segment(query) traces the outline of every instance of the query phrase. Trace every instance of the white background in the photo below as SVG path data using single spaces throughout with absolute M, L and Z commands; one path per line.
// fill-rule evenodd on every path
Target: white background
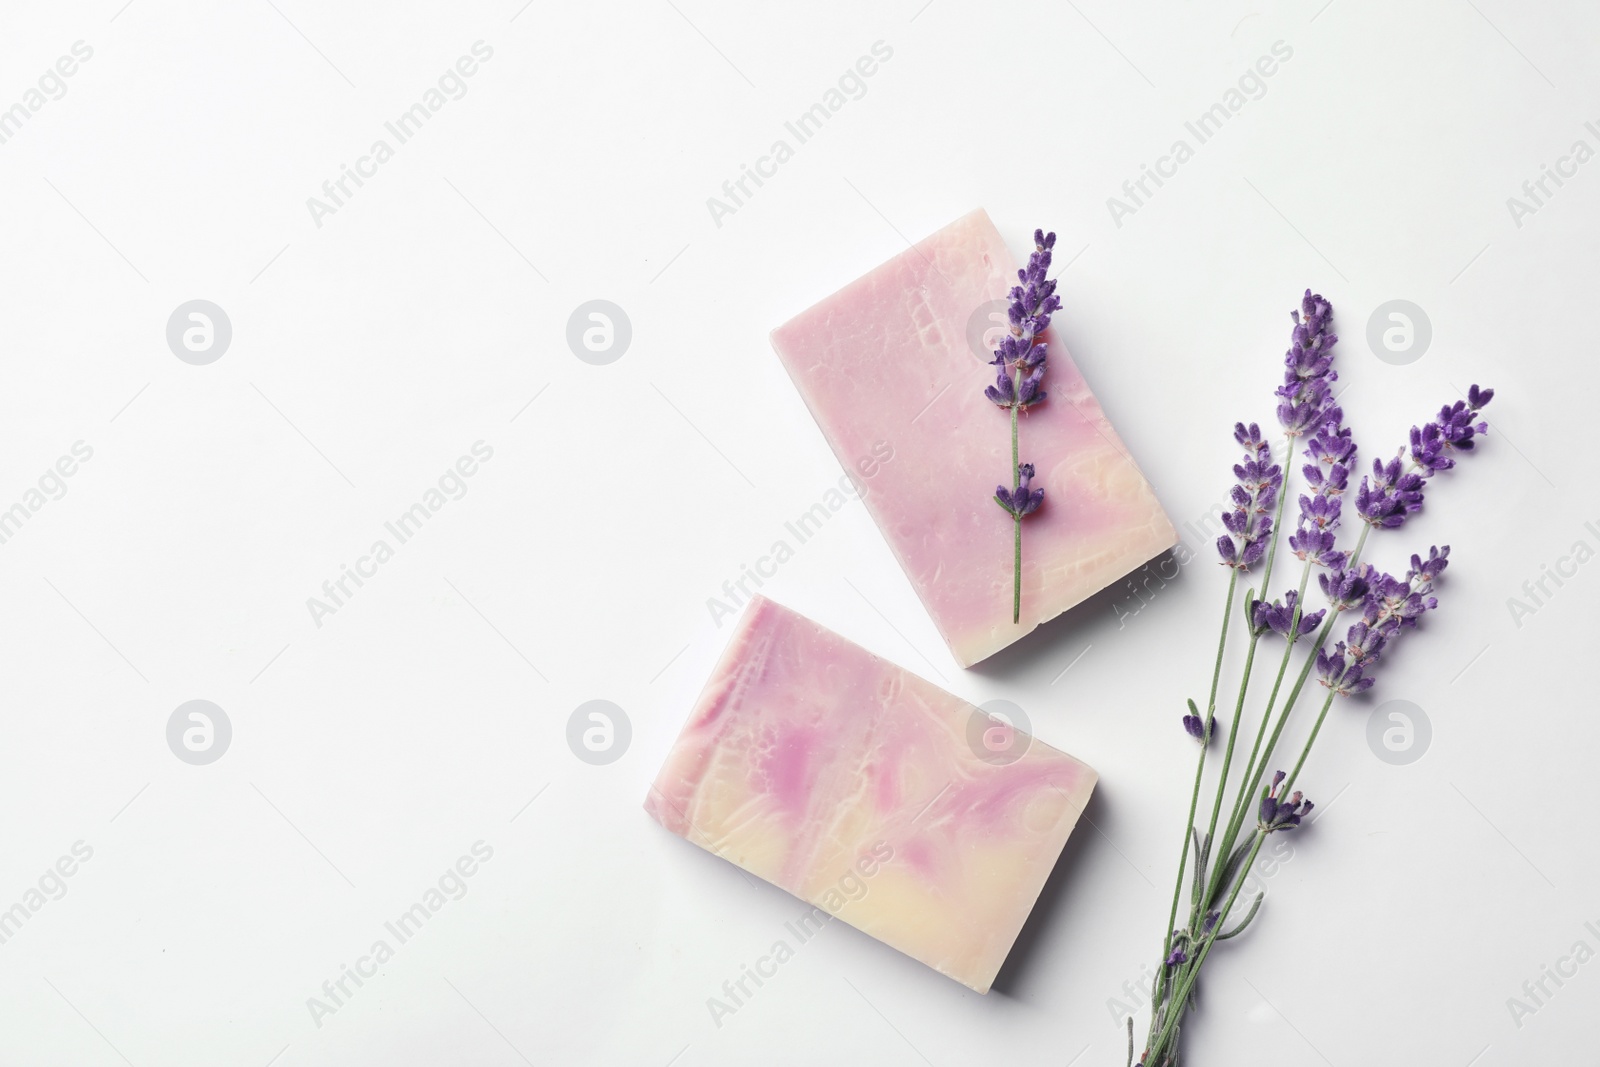
M 767 584 L 767 593 L 973 701 L 1014 700 L 1041 736 L 1099 769 L 1099 792 L 994 992 L 983 998 L 837 923 L 719 1028 L 705 1002 L 781 936 L 802 905 L 663 831 L 639 809 L 647 786 L 724 641 L 705 604 L 835 483 L 840 471 L 765 341 L 769 328 L 964 212 L 984 205 L 1018 252 L 1036 224 L 1061 233 L 1064 339 L 1176 523 L 1198 520 L 1227 490 L 1235 418 L 1268 420 L 1293 305 L 1308 284 L 1335 304 L 1346 409 L 1368 459 L 1475 381 L 1499 389 L 1484 450 L 1432 486 L 1423 516 L 1372 547 L 1387 566 L 1436 541 L 1455 546 L 1439 612 L 1398 650 L 1371 696 L 1338 709 L 1303 781 L 1327 814 L 1291 839 L 1255 928 L 1214 955 L 1188 1046 L 1190 1063 L 1494 1065 L 1562 1061 L 1591 1048 L 1600 963 L 1587 963 L 1518 1027 L 1506 1002 L 1600 923 L 1600 866 L 1593 849 L 1593 620 L 1600 570 L 1591 562 L 1519 621 L 1506 603 L 1600 526 L 1590 426 L 1600 165 L 1591 161 L 1518 227 L 1506 203 L 1600 119 L 1594 11 L 1492 0 L 1189 5 L 927 3 L 754 5 L 697 0 L 586 4 L 103 1 L 11 3 L 0 14 L 0 106 L 10 107 L 79 39 L 94 57 L 1 148 L 0 509 L 15 503 L 80 439 L 94 455 L 0 550 L 5 736 L 0 746 L 0 909 L 18 901 L 80 839 L 94 855 L 0 950 L 0 1061 L 19 1064 L 964 1064 L 1122 1064 L 1113 1003 L 1157 953 L 1194 754 L 1178 719 L 1209 673 L 1224 574 L 1204 557 L 1144 605 L 1115 588 L 973 671 L 957 669 L 861 506 L 853 502 Z M 494 49 L 467 87 L 319 228 L 306 204 L 479 39 Z M 344 606 L 315 626 L 306 604 L 480 439 L 494 458 Z M 720 227 L 705 204 L 879 40 L 894 52 L 849 104 Z M 320 1027 L 306 1004 L 479 839 L 494 859 Z M 1294 50 L 1265 87 L 1120 227 L 1106 205 L 1278 41 Z M 1368 714 L 1387 698 L 1412 700 L 1433 722 L 1432 747 L 1408 767 L 1380 762 L 1365 742 Z M 208 367 L 178 361 L 164 339 L 172 309 L 200 297 L 226 309 L 233 344 Z M 610 366 L 581 363 L 564 341 L 568 315 L 595 297 L 626 309 L 634 339 Z M 191 767 L 167 748 L 168 716 L 195 697 L 225 708 L 234 738 L 218 763 Z M 612 699 L 632 719 L 632 746 L 609 766 L 581 763 L 564 740 L 574 707 Z M 1434 335 L 1421 360 L 1394 367 L 1368 349 L 1367 317 L 1391 298 L 1422 306 Z

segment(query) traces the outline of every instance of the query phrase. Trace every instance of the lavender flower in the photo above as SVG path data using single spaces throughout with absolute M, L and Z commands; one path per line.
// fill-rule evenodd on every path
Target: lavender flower
M 1437 608 L 1437 599 L 1415 590 L 1411 576 L 1403 580 L 1388 575 L 1380 574 L 1369 580 L 1371 588 L 1364 607 L 1363 618 L 1368 625 L 1385 629 L 1391 633 L 1398 628 L 1415 628 L 1424 612 Z
M 1296 436 L 1322 428 L 1327 421 L 1332 402 L 1331 387 L 1338 375 L 1332 368 L 1332 349 L 1339 339 L 1331 331 L 1332 305 L 1307 289 L 1300 310 L 1290 312 L 1295 323 L 1291 346 L 1285 358 L 1285 384 L 1276 391 L 1279 401 L 1277 416 L 1286 433 Z
M 1223 523 L 1228 532 L 1218 539 L 1217 546 L 1223 564 L 1242 570 L 1247 569 L 1262 558 L 1274 528 L 1271 513 L 1282 485 L 1282 469 L 1271 460 L 1270 449 L 1257 424 L 1236 423 L 1234 439 L 1246 449 L 1242 462 L 1234 466 L 1233 472 L 1238 480 L 1230 494 L 1234 509 L 1223 516 Z
M 1283 603 L 1256 601 L 1253 616 L 1257 629 L 1263 632 L 1270 630 L 1280 636 L 1296 640 L 1314 631 L 1321 622 L 1326 610 L 1320 610 L 1301 616 L 1296 625 L 1295 618 L 1299 595 L 1297 591 L 1291 590 L 1286 593 Z M 1295 627 L 1292 637 L 1290 632 L 1291 624 Z
M 1205 732 L 1203 722 L 1199 716 L 1191 714 L 1185 714 L 1182 720 L 1186 732 L 1197 740 L 1203 740 Z
M 1421 509 L 1424 495 L 1425 476 L 1416 471 L 1403 469 L 1398 457 L 1386 463 L 1374 459 L 1372 475 L 1364 477 L 1356 496 L 1357 510 L 1369 524 L 1376 527 L 1393 528 L 1400 527 L 1409 515 Z
M 1296 791 L 1285 800 L 1278 800 L 1278 792 L 1286 776 L 1281 770 L 1275 774 L 1271 787 L 1263 797 L 1259 807 L 1258 820 L 1260 828 L 1266 833 L 1289 830 L 1300 825 L 1303 819 L 1308 816 L 1314 807 L 1312 802 L 1304 799 L 1302 792 Z
M 1360 599 L 1362 617 L 1348 629 L 1345 640 L 1336 642 L 1332 651 L 1319 648 L 1315 662 L 1321 684 L 1337 695 L 1352 696 L 1372 687 L 1375 681 L 1371 674 L 1384 650 L 1405 630 L 1416 628 L 1422 615 L 1437 608 L 1437 599 L 1431 595 L 1435 580 L 1447 567 L 1449 547 L 1433 546 L 1425 562 L 1420 555 L 1412 555 L 1412 565 L 1402 580 L 1363 563 L 1354 574 L 1341 576 L 1347 580 L 1336 610 L 1347 610 L 1357 588 L 1365 587 Z
M 1467 400 L 1441 407 L 1437 419 L 1410 431 L 1409 447 L 1387 463 L 1374 460 L 1372 475 L 1364 477 L 1356 496 L 1357 511 L 1373 527 L 1396 528 L 1423 506 L 1425 481 L 1439 471 L 1452 469 L 1456 462 L 1455 453 L 1471 452 L 1475 447 L 1475 437 L 1488 432 L 1486 421 L 1475 420 L 1477 413 L 1493 399 L 1494 391 L 1474 384 L 1469 391 Z M 1401 458 L 1409 455 L 1410 466 L 1402 466 Z
M 1418 584 L 1418 592 L 1432 592 L 1433 584 L 1448 566 L 1449 546 L 1440 547 L 1434 546 L 1429 549 L 1429 557 L 1425 560 L 1414 554 L 1411 558 L 1411 566 L 1407 573 L 1407 580 Z
M 1058 283 L 1046 277 L 1051 261 L 1056 234 L 1035 230 L 1035 248 L 1026 267 L 1018 271 L 1019 284 L 1009 291 L 1009 330 L 995 351 L 991 364 L 996 367 L 996 382 L 985 389 L 985 396 L 1010 414 L 1014 476 L 1012 488 L 998 487 L 995 500 L 1012 517 L 1014 525 L 1014 572 L 1013 623 L 1020 620 L 1021 578 L 1021 524 L 1023 518 L 1040 507 L 1045 490 L 1027 488 L 1035 468 L 1018 460 L 1018 413 L 1045 399 L 1041 386 L 1045 371 L 1047 344 L 1038 340 L 1050 324 L 1051 316 L 1062 304 L 1055 292 Z
M 1357 450 L 1349 429 L 1342 425 L 1342 408 L 1332 407 L 1326 411 L 1327 421 L 1308 443 L 1307 454 L 1311 461 L 1302 469 L 1311 493 L 1299 498 L 1300 511 L 1298 529 L 1288 538 L 1288 545 L 1298 558 L 1326 567 L 1342 566 L 1346 554 L 1335 550 L 1336 532 L 1341 523 L 1342 497 L 1348 486 L 1349 473 Z
M 1378 625 L 1370 625 L 1363 619 L 1352 626 L 1347 634 L 1346 654 L 1355 665 L 1360 666 L 1374 663 L 1388 641 L 1388 631 Z
M 1035 230 L 1035 249 L 1026 267 L 1018 271 L 1019 284 L 1010 290 L 1008 316 L 1011 327 L 989 362 L 997 368 L 995 384 L 985 389 L 985 396 L 1002 408 L 1027 408 L 1044 399 L 1046 394 L 1040 390 L 1047 356 L 1047 344 L 1036 340 L 1050 324 L 1052 313 L 1060 308 L 1061 300 L 1055 293 L 1057 281 L 1046 277 L 1056 236 Z M 1017 374 L 1022 374 L 1018 389 Z
M 1329 569 L 1329 573 L 1319 574 L 1319 584 L 1336 614 L 1354 607 L 1363 604 L 1368 592 L 1368 584 L 1358 568 L 1354 571 L 1347 571 L 1342 562 Z
M 1317 649 L 1316 666 L 1321 684 L 1337 695 L 1348 696 L 1363 692 L 1374 684 L 1374 679 L 1364 676 L 1366 668 L 1357 664 L 1349 654 L 1345 642 L 1337 641 L 1331 654 L 1327 649 Z
M 1041 505 L 1044 495 L 1044 489 L 1029 489 L 1029 483 L 1035 474 L 1033 464 L 1018 464 L 1017 488 L 1010 490 L 1003 486 L 998 486 L 996 492 L 996 502 L 1019 522 L 1022 517 L 1032 513 Z

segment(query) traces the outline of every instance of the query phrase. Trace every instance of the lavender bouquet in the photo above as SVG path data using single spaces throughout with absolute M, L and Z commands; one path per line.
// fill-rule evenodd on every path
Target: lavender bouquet
M 1244 450 L 1218 550 L 1229 573 L 1219 645 L 1204 714 L 1191 699 L 1182 726 L 1200 746 L 1182 851 L 1151 999 L 1151 1020 L 1139 1067 L 1174 1067 L 1179 1061 L 1179 1033 L 1187 1010 L 1193 1005 L 1199 973 L 1216 944 L 1239 935 L 1257 914 L 1263 896 L 1259 892 L 1239 919 L 1234 915 L 1247 874 L 1269 834 L 1294 831 L 1314 807 L 1295 786 L 1335 698 L 1360 694 L 1373 686 L 1379 661 L 1438 604 L 1433 589 L 1448 565 L 1449 546 L 1413 555 L 1403 576 L 1390 575 L 1362 559 L 1371 531 L 1399 529 L 1422 505 L 1429 480 L 1475 448 L 1475 438 L 1488 428 L 1476 415 L 1493 398 L 1493 390 L 1472 386 L 1465 400 L 1441 408 L 1435 420 L 1411 429 L 1409 443 L 1388 460 L 1375 460 L 1352 497 L 1361 530 L 1349 550 L 1340 549 L 1338 534 L 1358 448 L 1334 398 L 1332 307 L 1307 289 L 1295 321 L 1276 412 L 1288 460 L 1280 468 L 1258 424 L 1236 424 L 1235 437 Z M 1242 598 L 1246 656 L 1205 829 L 1195 823 L 1210 750 L 1218 725 L 1215 705 L 1239 580 L 1260 564 L 1260 578 Z M 1257 651 L 1263 640 L 1282 641 L 1281 656 L 1248 757 L 1237 775 L 1234 756 Z M 1284 543 L 1300 565 L 1296 584 L 1276 600 L 1264 599 L 1270 591 L 1288 485 L 1283 471 L 1302 459 L 1305 491 L 1299 495 L 1297 527 Z M 1325 693 L 1307 740 L 1287 773 L 1279 768 L 1262 787 L 1284 728 L 1314 670 Z M 1314 570 L 1327 605 L 1307 612 L 1304 599 Z M 1345 615 L 1354 617 L 1341 640 L 1327 641 Z M 1133 1021 L 1128 1019 L 1128 1063 L 1134 1063 Z M 1180 925 L 1178 908 L 1187 888 L 1188 909 Z

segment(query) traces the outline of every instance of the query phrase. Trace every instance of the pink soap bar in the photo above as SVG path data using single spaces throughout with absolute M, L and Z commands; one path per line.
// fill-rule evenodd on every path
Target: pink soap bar
M 1048 334 L 1047 399 L 1022 415 L 1020 459 L 1037 468 L 1033 486 L 1046 489 L 1044 506 L 1024 521 L 1021 623 L 1013 623 L 1013 523 L 992 497 L 998 484 L 1011 485 L 1009 414 L 982 396 L 995 372 L 985 363 L 1006 322 L 1005 297 L 1016 280 L 1016 262 L 981 208 L 953 223 L 773 331 L 771 342 L 838 458 L 850 472 L 888 444 L 894 455 L 865 484 L 864 501 L 957 660 L 967 667 L 991 655 L 1176 544 L 1176 533 L 1139 468 L 1107 419 L 1058 337 Z
M 776 603 L 757 596 L 748 607 L 646 799 L 645 808 L 664 827 L 820 908 L 798 925 L 814 932 L 831 914 L 979 992 L 988 991 L 1098 780 L 1091 768 Z

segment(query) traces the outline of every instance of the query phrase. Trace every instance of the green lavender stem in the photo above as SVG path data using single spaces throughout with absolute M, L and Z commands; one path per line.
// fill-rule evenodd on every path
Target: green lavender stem
M 1173 930 L 1183 886 L 1191 839 L 1190 834 L 1196 812 L 1208 747 L 1209 735 L 1215 709 L 1217 692 L 1238 574 L 1237 569 L 1230 569 L 1230 580 L 1227 591 L 1206 715 L 1202 725 L 1202 736 L 1188 816 L 1186 820 L 1180 860 L 1161 956 L 1152 990 L 1152 1025 L 1165 983 L 1166 971 L 1164 962 L 1170 954 Z M 1202 862 L 1197 855 L 1196 864 Z
M 1187 1000 L 1204 962 L 1219 934 L 1223 930 L 1246 879 L 1242 874 L 1253 865 L 1267 834 L 1257 829 L 1250 854 L 1240 869 L 1240 877 L 1236 880 L 1227 900 L 1211 930 L 1181 973 L 1174 1003 L 1181 1004 Z M 1286 779 L 1284 794 L 1290 791 L 1312 748 L 1337 693 L 1330 689 L 1313 728 L 1292 771 Z M 1146 1050 L 1146 1063 L 1156 1063 L 1175 1027 L 1176 1016 L 1167 1019 L 1156 1039 Z M 1298 695 L 1297 690 L 1285 705 L 1283 716 L 1287 715 Z
M 1022 533 L 1022 517 L 1018 513 L 1014 518 L 1014 578 L 1013 623 L 1017 624 L 1020 619 L 1020 586 L 1022 551 L 1021 547 Z M 1018 415 L 1020 404 L 1014 399 L 1011 409 L 1011 430 L 1013 489 L 1013 497 L 1020 486 L 1020 470 L 1018 440 Z M 1020 398 L 1021 394 L 1022 373 L 1020 367 L 1014 371 L 1013 388 L 1013 398 Z
M 1170 954 L 1177 903 L 1181 895 L 1201 777 L 1203 773 L 1207 745 L 1203 744 L 1197 766 L 1195 790 L 1185 828 L 1184 846 L 1162 952 L 1153 986 L 1150 1027 L 1153 1033 L 1161 1016 L 1161 994 L 1169 984 L 1166 961 Z M 1244 672 L 1229 729 L 1229 734 L 1205 841 L 1212 842 L 1225 794 L 1243 706 L 1253 670 L 1254 654 L 1261 635 L 1252 628 Z M 1204 725 L 1204 740 L 1208 741 L 1215 707 L 1229 616 L 1231 612 L 1238 574 L 1238 568 L 1232 567 L 1222 630 Z M 1270 582 L 1287 494 L 1288 477 L 1286 472 L 1278 497 L 1262 579 L 1263 597 Z M 1161 1032 L 1166 1033 L 1183 1014 L 1192 980 L 1171 1001 Z M 1209 883 L 1205 896 L 1196 902 L 1191 914 L 1191 926 L 1206 913 L 1206 906 L 1219 890 Z M 1213 883 L 1231 852 L 1208 848 L 1208 857 L 1221 857 L 1214 867 Z M 1286 470 L 1292 466 L 1295 450 L 1292 435 L 1286 455 Z M 1147 1052 L 1146 1063 L 1156 1062 Z
M 1172 1000 L 1180 1009 L 1168 1017 L 1156 1039 L 1146 1050 L 1144 1062 L 1148 1064 L 1158 1064 L 1175 1031 L 1181 1015 L 1181 1007 L 1190 996 L 1199 971 L 1227 920 L 1246 879 L 1241 877 L 1236 882 L 1217 920 L 1180 976 L 1180 983 Z M 1252 866 L 1267 835 L 1258 830 L 1250 853 L 1241 870 L 1247 870 Z
M 1315 652 L 1324 646 L 1340 614 L 1337 610 L 1330 610 L 1312 645 L 1300 672 L 1285 702 L 1266 748 L 1252 778 L 1241 785 L 1233 827 L 1235 838 L 1247 811 L 1249 802 L 1258 786 L 1288 718 L 1315 664 Z M 1351 570 L 1357 565 L 1372 527 L 1364 523 L 1357 543 L 1346 565 Z
M 1224 854 L 1231 848 L 1236 840 L 1242 817 L 1252 793 L 1247 783 L 1260 779 L 1257 771 L 1262 742 L 1265 737 L 1290 660 L 1293 644 L 1291 640 L 1286 646 L 1257 734 L 1250 757 L 1245 766 L 1240 788 L 1231 807 L 1229 820 L 1225 825 L 1223 843 Z M 1298 626 L 1298 611 L 1294 620 Z
M 1336 691 L 1330 688 L 1329 692 L 1320 711 L 1317 719 L 1297 761 L 1287 778 L 1284 793 L 1292 791 L 1295 781 L 1307 758 L 1312 746 L 1316 741 L 1323 723 L 1336 695 Z
M 1247 783 L 1259 782 L 1258 757 L 1265 759 L 1261 754 L 1261 748 L 1293 651 L 1312 565 L 1311 560 L 1306 560 L 1298 588 L 1297 601 L 1283 655 L 1254 743 L 1241 780 L 1241 787 L 1235 798 L 1225 830 L 1220 854 L 1229 855 L 1238 835 L 1243 816 L 1253 795 L 1254 786 Z M 1220 886 L 1212 886 L 1208 897 L 1220 891 Z

